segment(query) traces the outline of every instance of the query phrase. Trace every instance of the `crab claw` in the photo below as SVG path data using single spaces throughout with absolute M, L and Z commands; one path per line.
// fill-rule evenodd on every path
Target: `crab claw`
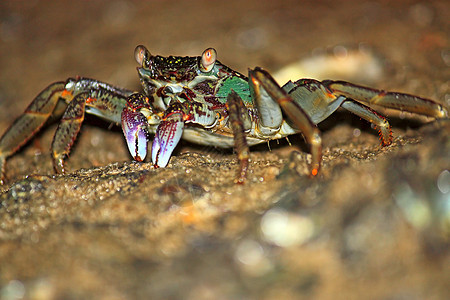
M 147 120 L 143 114 L 139 112 L 128 109 L 124 109 L 121 116 L 123 133 L 126 139 L 129 151 L 133 158 L 138 161 L 142 161 L 145 159 L 147 152 Z
M 166 167 L 173 151 L 178 143 L 181 137 L 183 132 L 184 124 L 183 116 L 181 112 L 172 113 L 172 114 L 160 123 L 156 131 L 155 138 L 153 142 L 152 149 L 152 161 L 155 166 L 160 167 Z

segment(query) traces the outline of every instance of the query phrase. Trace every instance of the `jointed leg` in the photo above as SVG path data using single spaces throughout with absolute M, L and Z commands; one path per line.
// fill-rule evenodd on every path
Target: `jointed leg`
M 73 96 L 65 90 L 65 82 L 57 82 L 50 85 L 39 94 L 27 108 L 23 114 L 15 120 L 15 121 L 0 139 L 0 183 L 3 183 L 5 178 L 5 166 L 6 158 L 14 153 L 32 137 L 44 124 L 52 114 L 60 98 L 70 101 Z
M 379 128 L 380 137 L 383 146 L 391 145 L 392 139 L 392 132 L 389 124 L 387 120 L 383 117 L 370 108 L 352 100 L 347 100 L 342 103 L 341 106 L 346 109 L 364 119 L 374 124 Z
M 58 128 L 53 143 L 53 156 L 55 168 L 58 172 L 64 172 L 63 159 L 68 153 L 78 132 L 84 117 L 85 107 L 89 107 L 89 113 L 97 115 L 105 119 L 115 123 L 120 123 L 120 115 L 126 104 L 126 98 L 133 93 L 125 89 L 121 89 L 99 81 L 86 78 L 70 78 L 65 82 L 57 82 L 50 85 L 45 89 L 35 98 L 22 115 L 17 118 L 11 126 L 3 135 L 0 139 L 0 184 L 4 184 L 5 174 L 5 166 L 6 158 L 15 152 L 35 135 L 50 117 L 57 117 L 64 112 L 63 107 L 69 103 L 68 107 L 61 124 Z M 77 99 L 72 103 L 74 97 Z
M 392 92 L 388 92 L 381 90 L 373 89 L 341 81 L 324 81 L 322 83 L 332 90 L 334 93 L 345 96 L 345 97 L 366 103 L 378 105 L 384 107 L 407 111 L 436 118 L 444 118 L 448 116 L 448 111 L 444 106 L 432 100 L 423 98 L 416 96 L 407 94 Z
M 250 81 L 254 89 L 258 89 L 263 88 L 270 96 L 273 99 L 278 103 L 282 110 L 295 125 L 298 130 L 302 133 L 306 140 L 310 145 L 312 158 L 310 175 L 314 176 L 318 175 L 322 158 L 322 145 L 320 132 L 316 125 L 312 122 L 310 118 L 300 106 L 282 89 L 280 87 L 270 75 L 269 73 L 259 68 L 255 68 L 255 70 L 249 72 Z
M 311 162 L 311 169 L 310 173 L 312 176 L 316 176 L 320 168 L 322 157 L 322 144 L 320 132 L 316 125 L 311 121 L 306 113 L 290 98 L 279 98 L 278 101 L 286 114 L 295 124 L 310 145 L 312 161 Z
M 242 119 L 243 110 L 246 109 L 241 99 L 237 93 L 232 90 L 227 99 L 227 103 L 231 127 L 233 131 L 234 140 L 235 144 L 235 149 L 237 153 L 240 165 L 240 169 L 236 180 L 234 181 L 237 183 L 244 183 L 246 176 L 248 168 L 249 160 L 249 148 L 247 144 L 245 133 L 244 123 Z
M 54 167 L 57 173 L 64 173 L 64 158 L 68 155 L 80 129 L 84 118 L 86 101 L 88 98 L 88 93 L 81 93 L 76 96 L 68 105 L 66 110 L 58 126 L 53 139 L 52 146 L 52 155 Z

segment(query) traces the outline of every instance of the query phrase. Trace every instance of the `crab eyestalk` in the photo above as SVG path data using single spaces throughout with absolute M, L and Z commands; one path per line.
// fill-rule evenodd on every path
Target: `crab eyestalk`
M 217 57 L 217 53 L 215 49 L 213 48 L 207 48 L 202 54 L 199 65 L 200 70 L 204 73 L 206 73 L 210 72 L 213 68 L 215 64 Z
M 150 56 L 151 58 L 151 53 L 148 51 L 146 47 L 142 45 L 138 45 L 135 49 L 134 56 L 135 54 L 135 59 L 138 64 L 143 67 L 148 67 L 149 61 Z

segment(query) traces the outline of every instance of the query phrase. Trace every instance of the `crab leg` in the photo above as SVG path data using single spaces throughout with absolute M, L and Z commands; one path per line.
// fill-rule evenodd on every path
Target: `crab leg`
M 111 121 L 118 122 L 117 117 L 123 109 L 123 95 L 115 95 L 100 88 L 79 93 L 69 103 L 59 124 L 55 133 L 52 144 L 52 155 L 54 167 L 57 173 L 65 173 L 64 160 L 69 154 L 72 146 L 80 130 L 84 120 L 85 112 L 89 112 L 98 115 Z
M 392 140 L 392 132 L 389 123 L 385 118 L 380 115 L 375 111 L 364 105 L 352 100 L 346 100 L 340 105 L 344 108 L 373 124 L 379 128 L 380 138 L 382 142 L 382 146 L 386 146 L 391 144 Z
M 71 85 L 70 78 L 66 86 L 72 87 L 77 92 L 75 97 L 69 102 L 59 125 L 55 133 L 52 145 L 52 155 L 54 167 L 57 173 L 65 173 L 64 160 L 69 154 L 72 146 L 79 132 L 84 119 L 85 113 L 93 114 L 115 123 L 120 123 L 120 115 L 124 108 L 126 103 L 126 98 L 130 91 L 116 88 L 104 83 L 90 79 L 79 79 Z
M 70 101 L 73 97 L 73 96 L 65 90 L 65 82 L 55 82 L 42 91 L 32 102 L 21 116 L 15 120 L 15 121 L 0 139 L 0 182 L 3 183 L 5 178 L 5 172 L 6 158 L 14 153 L 32 137 L 44 124 L 52 114 L 60 98 Z
M 76 96 L 68 105 L 66 110 L 58 126 L 53 139 L 52 146 L 52 155 L 54 167 L 57 173 L 64 173 L 64 159 L 70 152 L 70 150 L 80 130 L 84 117 L 86 101 L 89 95 L 88 93 L 81 93 Z
M 246 176 L 248 168 L 249 160 L 249 148 L 247 144 L 245 133 L 244 123 L 243 118 L 243 110 L 246 110 L 241 98 L 239 96 L 233 89 L 227 98 L 227 105 L 229 114 L 231 129 L 232 127 L 235 145 L 235 149 L 237 153 L 240 164 L 239 172 L 236 180 L 234 181 L 237 183 L 244 183 Z
M 57 82 L 50 85 L 46 88 L 35 98 L 22 115 L 18 117 L 8 130 L 4 134 L 0 139 L 0 183 L 4 183 L 5 177 L 5 172 L 6 158 L 15 152 L 35 135 L 50 117 L 58 117 L 64 112 L 63 108 L 67 105 L 67 110 L 64 115 L 62 123 L 58 128 L 53 141 L 52 150 L 52 155 L 56 171 L 60 172 L 64 171 L 63 161 L 65 156 L 69 154 L 70 149 L 81 125 L 85 111 L 116 123 L 120 123 L 120 114 L 126 103 L 126 99 L 132 92 L 125 89 L 120 89 L 99 81 L 86 78 L 69 79 L 65 82 Z M 76 99 L 74 103 L 70 103 Z
M 448 111 L 440 104 L 432 100 L 423 98 L 416 96 L 402 93 L 390 92 L 365 87 L 342 81 L 324 81 L 322 83 L 335 93 L 355 100 L 370 104 L 379 105 L 383 107 L 391 108 L 415 113 L 425 115 L 436 118 L 444 118 L 448 116 Z
M 299 131 L 303 134 L 306 140 L 310 145 L 312 158 L 310 175 L 314 176 L 317 175 L 319 170 L 322 157 L 322 145 L 320 131 L 303 109 L 282 89 L 270 75 L 270 74 L 259 67 L 249 71 L 249 82 L 255 93 L 255 98 L 264 97 L 267 103 L 268 99 L 264 94 L 268 94 L 272 100 L 274 100 L 278 103 L 282 110 L 296 126 Z M 258 111 L 260 106 L 265 104 L 258 104 Z

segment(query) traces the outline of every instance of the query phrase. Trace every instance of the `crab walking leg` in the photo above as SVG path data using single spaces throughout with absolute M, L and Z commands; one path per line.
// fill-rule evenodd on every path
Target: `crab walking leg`
M 448 111 L 440 104 L 432 100 L 423 98 L 416 96 L 402 93 L 390 92 L 365 87 L 342 81 L 324 81 L 323 84 L 325 85 L 335 93 L 365 103 L 378 105 L 384 107 L 411 112 L 437 118 L 444 118 L 448 116 Z
M 245 112 L 242 110 L 246 109 L 241 99 L 237 93 L 233 89 L 227 98 L 227 104 L 229 115 L 230 124 L 232 129 L 234 138 L 235 146 L 235 150 L 237 153 L 240 166 L 239 172 L 235 182 L 241 184 L 245 182 L 247 172 L 249 163 L 249 148 L 246 139 L 245 133 L 244 122 L 242 116 Z
M 317 175 L 320 168 L 322 157 L 322 144 L 320 132 L 316 125 L 312 122 L 306 113 L 289 97 L 279 98 L 278 97 L 278 101 L 283 110 L 289 118 L 289 119 L 293 121 L 297 127 L 304 136 L 306 140 L 310 145 L 311 149 L 311 155 L 312 157 L 310 174 L 313 176 Z
M 392 144 L 392 133 L 391 128 L 388 121 L 383 117 L 373 110 L 366 106 L 355 101 L 351 100 L 345 100 L 340 106 L 344 108 L 364 119 L 378 127 L 380 131 L 380 138 L 382 142 L 382 146 L 386 146 Z
M 255 89 L 262 88 L 269 94 L 271 98 L 276 100 L 282 110 L 295 125 L 302 134 L 311 147 L 311 154 L 312 158 L 310 175 L 314 176 L 318 175 L 322 158 L 322 144 L 320 132 L 316 125 L 312 121 L 310 117 L 305 112 L 276 82 L 269 73 L 258 67 L 249 72 L 250 81 L 253 85 Z
M 59 99 L 64 99 L 69 102 L 73 97 L 72 94 L 65 90 L 65 82 L 57 82 L 50 85 L 45 89 L 35 98 L 22 115 L 18 117 L 0 139 L 0 183 L 3 183 L 5 179 L 5 172 L 6 158 L 14 153 L 30 139 L 44 124 L 47 121 L 54 111 Z
M 35 135 L 50 117 L 58 117 L 62 115 L 68 105 L 74 98 L 81 99 L 77 96 L 86 93 L 82 98 L 87 102 L 83 104 L 78 103 L 78 107 L 83 106 L 83 113 L 86 105 L 86 112 L 92 114 L 96 115 L 106 120 L 116 123 L 120 123 L 120 114 L 126 105 L 126 98 L 133 93 L 126 89 L 118 88 L 103 82 L 87 78 L 70 78 L 63 82 L 56 82 L 50 85 L 41 92 L 31 103 L 22 115 L 17 118 L 11 126 L 0 139 L 0 184 L 4 184 L 5 180 L 6 158 L 15 152 Z M 54 147 L 57 151 L 53 153 L 53 158 L 60 161 L 60 163 L 55 163 L 55 169 L 61 173 L 63 170 L 63 162 L 64 150 L 63 141 L 59 142 L 57 140 L 62 133 L 61 131 L 53 141 Z M 70 118 L 77 114 L 73 111 L 65 114 Z M 63 125 L 67 128 L 68 125 Z
M 66 110 L 58 126 L 53 139 L 52 146 L 52 155 L 54 168 L 57 173 L 64 173 L 64 159 L 68 155 L 81 127 L 84 117 L 86 101 L 88 97 L 88 93 L 81 93 L 76 96 L 68 105 Z
M 72 146 L 79 132 L 84 119 L 85 113 L 94 114 L 104 119 L 115 123 L 119 123 L 121 113 L 125 107 L 128 94 L 131 94 L 131 91 L 116 88 L 107 84 L 97 81 L 89 79 L 80 79 L 76 83 L 82 86 L 76 90 L 80 91 L 68 105 L 57 129 L 52 144 L 52 157 L 55 170 L 59 173 L 64 173 L 64 160 L 69 154 Z

